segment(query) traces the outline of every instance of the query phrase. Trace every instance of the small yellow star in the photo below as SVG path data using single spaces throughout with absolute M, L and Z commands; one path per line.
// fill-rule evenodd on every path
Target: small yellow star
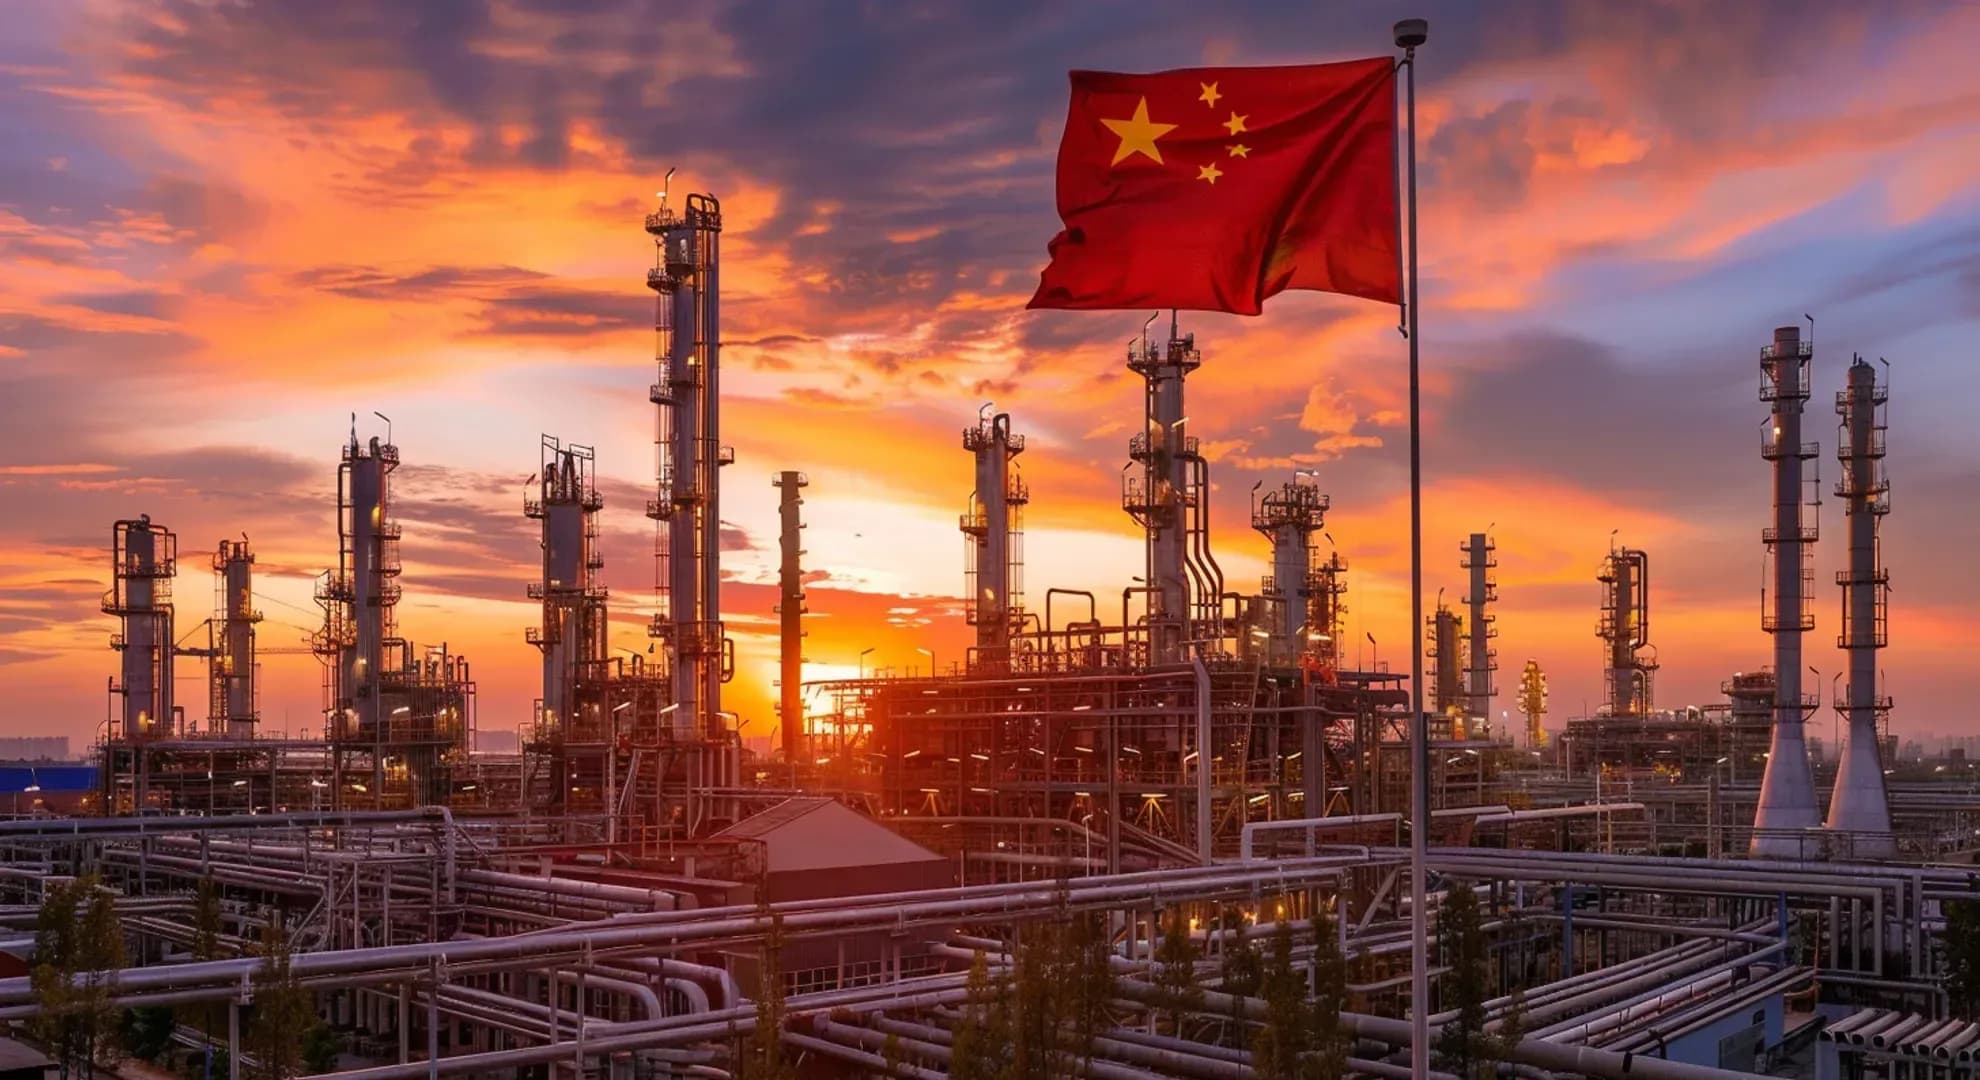
M 1222 96 L 1218 90 L 1218 82 L 1199 83 L 1202 90 L 1199 100 L 1209 106 L 1214 107 L 1218 99 Z
M 1236 158 L 1243 158 L 1248 157 L 1249 147 L 1241 143 L 1234 143 L 1228 149 L 1228 156 Z
M 1222 171 L 1218 170 L 1214 164 L 1208 164 L 1200 167 L 1198 178 L 1208 182 L 1214 186 L 1218 178 L 1223 175 Z
M 1248 118 L 1248 114 L 1242 115 L 1232 112 L 1230 118 L 1223 124 L 1232 136 L 1247 130 L 1245 123 Z
M 1147 99 L 1144 95 L 1140 100 L 1132 117 L 1126 120 L 1104 119 L 1100 121 L 1121 140 L 1110 164 L 1117 165 L 1130 156 L 1139 153 L 1160 164 L 1164 162 L 1155 141 L 1179 125 L 1153 122 L 1149 116 Z

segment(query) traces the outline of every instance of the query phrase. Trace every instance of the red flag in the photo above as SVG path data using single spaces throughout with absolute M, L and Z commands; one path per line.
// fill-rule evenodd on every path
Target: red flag
M 1393 60 L 1373 59 L 1313 66 L 1185 69 L 1146 75 L 1072 71 L 1070 109 L 1057 163 L 1057 206 L 1065 227 L 1050 244 L 1051 259 L 1029 308 L 1176 308 L 1258 314 L 1264 299 L 1286 289 L 1326 290 L 1399 304 L 1401 297 Z

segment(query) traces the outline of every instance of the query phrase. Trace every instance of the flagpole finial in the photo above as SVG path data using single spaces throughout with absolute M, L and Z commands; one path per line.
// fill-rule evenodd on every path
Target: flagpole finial
M 1428 33 L 1428 21 L 1420 18 L 1402 19 L 1394 24 L 1393 31 L 1396 46 L 1408 50 L 1412 50 L 1426 42 Z

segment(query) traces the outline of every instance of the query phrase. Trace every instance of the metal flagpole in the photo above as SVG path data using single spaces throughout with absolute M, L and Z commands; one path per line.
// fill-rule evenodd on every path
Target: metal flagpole
M 1430 821 L 1428 731 L 1423 692 L 1422 513 L 1419 362 L 1414 52 L 1427 38 L 1427 20 L 1406 18 L 1393 26 L 1395 46 L 1404 49 L 1408 134 L 1407 157 L 1407 266 L 1406 331 L 1409 348 L 1408 371 L 1411 529 L 1412 661 L 1410 752 L 1412 787 L 1410 884 L 1412 947 L 1410 1015 L 1412 1080 L 1427 1080 L 1429 1069 L 1429 994 L 1425 862 Z

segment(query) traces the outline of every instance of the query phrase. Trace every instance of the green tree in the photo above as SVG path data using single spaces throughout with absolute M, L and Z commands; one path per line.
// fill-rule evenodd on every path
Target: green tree
M 1333 920 L 1323 908 L 1314 915 L 1314 956 L 1312 966 L 1311 1010 L 1309 1052 L 1304 1075 L 1314 1080 L 1336 1080 L 1346 1073 L 1346 1061 L 1353 1036 L 1341 1016 L 1348 1008 L 1348 964 L 1341 952 Z
M 314 993 L 301 985 L 291 970 L 291 950 L 285 922 L 279 911 L 271 914 L 257 951 L 263 961 L 256 975 L 252 1013 L 245 1036 L 245 1050 L 256 1061 L 253 1075 L 262 1080 L 287 1080 L 304 1074 L 303 1042 L 321 1024 L 316 1011 Z
M 303 1037 L 301 1052 L 306 1074 L 328 1073 L 336 1070 L 338 1059 L 343 1049 L 343 1040 L 328 1024 L 318 1023 Z
M 1303 1080 L 1304 1057 L 1312 1048 L 1312 1014 L 1309 1004 L 1306 976 L 1294 965 L 1295 936 L 1290 922 L 1282 918 L 1276 924 L 1264 963 L 1259 994 L 1265 1006 L 1265 1016 L 1252 1041 L 1253 1068 L 1258 1080 Z
M 785 1015 L 785 993 L 779 960 L 784 938 L 781 914 L 771 911 L 769 915 L 769 926 L 762 945 L 755 1027 L 748 1041 L 736 1049 L 734 1080 L 796 1080 L 795 1065 L 785 1055 L 781 1038 Z
M 1055 983 L 1064 999 L 1056 1019 L 1066 1051 L 1083 1062 L 1090 1057 L 1093 1039 L 1107 1026 L 1106 1008 L 1115 995 L 1115 979 L 1110 965 L 1111 951 L 1103 918 L 1099 913 L 1075 913 L 1057 927 L 1052 954 L 1056 963 Z
M 147 1062 L 155 1062 L 170 1048 L 175 1027 L 174 1011 L 168 1006 L 144 1006 L 125 1010 L 121 1016 L 119 1036 L 122 1049 L 131 1056 Z
M 1980 899 L 1947 900 L 1943 905 L 1946 926 L 1939 944 L 1939 959 L 1951 1010 L 1955 1016 L 1968 1019 L 1980 1018 Z
M 1446 881 L 1445 903 L 1438 913 L 1437 942 L 1441 963 L 1447 967 L 1445 1009 L 1457 1014 L 1443 1025 L 1433 1047 L 1442 1066 L 1464 1080 L 1493 1077 L 1518 1035 L 1519 1020 L 1516 1012 L 1511 1016 L 1512 1042 L 1487 1031 L 1486 1001 L 1490 998 L 1489 948 L 1476 895 L 1469 882 L 1454 878 Z
M 960 1016 L 955 1025 L 949 1074 L 952 1080 L 1004 1080 L 1012 1067 L 1008 976 L 1002 973 L 992 974 L 984 953 L 978 951 L 973 959 L 966 983 L 966 996 Z
M 1171 1034 L 1180 1034 L 1187 1015 L 1201 1006 L 1203 992 L 1198 982 L 1196 969 L 1202 951 L 1193 938 L 1188 921 L 1181 908 L 1172 910 L 1163 924 L 1161 940 L 1154 955 L 1158 965 L 1153 983 L 1161 990 L 1161 1011 L 1167 1018 L 1167 1027 Z
M 110 981 L 125 962 L 124 941 L 112 894 L 100 887 L 93 873 L 48 888 L 37 920 L 35 965 L 29 975 L 41 1011 L 32 1028 L 56 1058 L 64 1078 L 76 1075 L 93 1078 L 97 1064 L 113 1064 L 118 1048 L 119 1012 L 112 1003 Z

